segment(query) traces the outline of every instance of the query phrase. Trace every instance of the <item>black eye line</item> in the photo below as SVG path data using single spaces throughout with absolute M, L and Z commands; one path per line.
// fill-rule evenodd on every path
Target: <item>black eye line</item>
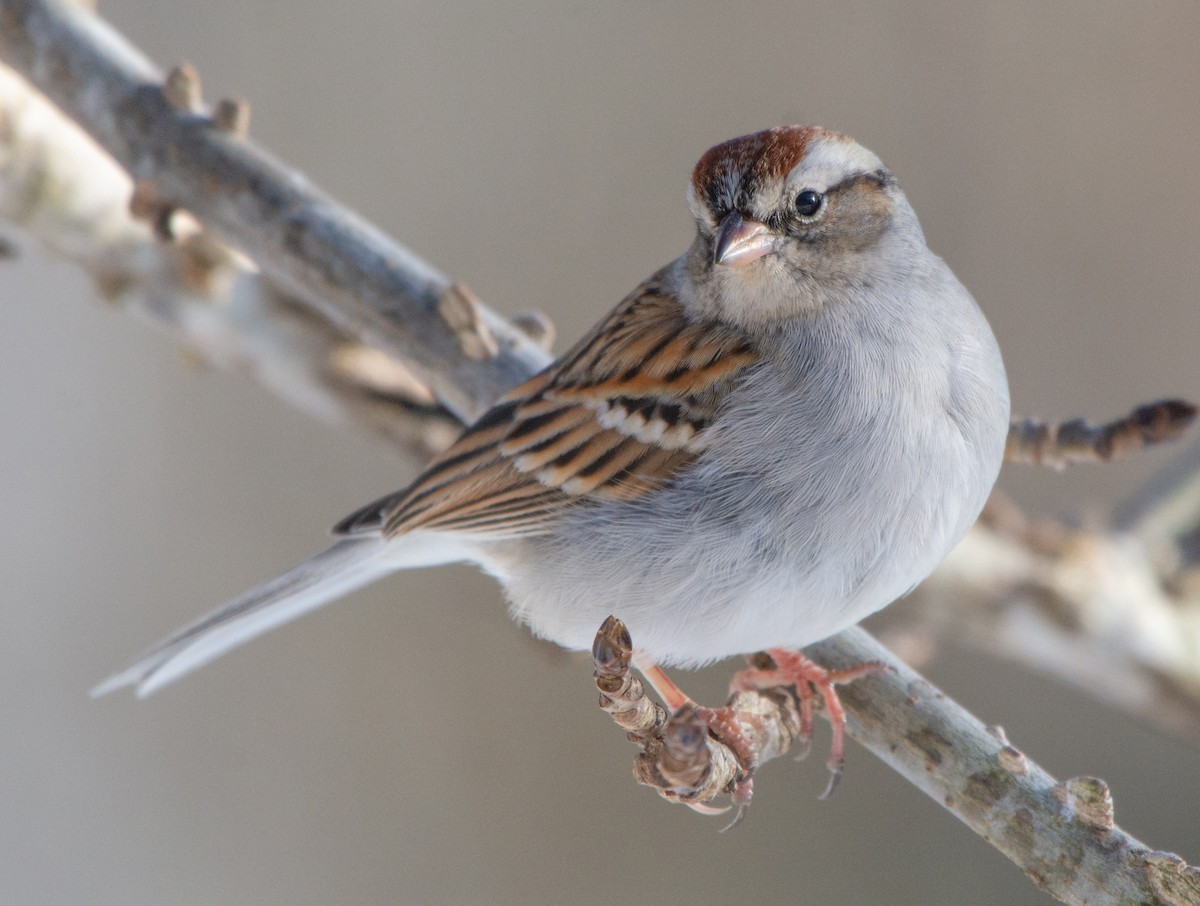
M 821 210 L 827 209 L 833 197 L 857 185 L 865 182 L 873 184 L 878 189 L 886 188 L 894 183 L 895 179 L 888 171 L 882 169 L 874 171 L 852 174 L 841 181 L 829 187 L 823 193 L 813 189 L 803 188 L 793 199 L 792 204 L 793 212 L 795 198 L 806 191 L 813 191 L 822 197 L 823 202 Z
M 712 215 L 718 222 L 721 218 L 723 209 L 721 193 L 716 187 L 709 187 L 704 194 L 707 208 Z
M 860 183 L 868 182 L 881 190 L 895 183 L 894 178 L 885 168 L 873 171 L 856 173 L 829 187 L 823 192 L 807 187 L 803 188 L 791 199 L 786 210 L 771 212 L 763 222 L 775 232 L 787 232 L 788 222 L 795 223 L 798 218 L 802 226 L 815 226 L 817 222 L 801 218 L 795 210 L 795 199 L 804 192 L 812 191 L 822 198 L 821 207 L 812 217 L 828 209 L 834 196 Z M 722 204 L 724 193 L 712 188 L 705 192 L 707 207 L 717 224 L 732 210 L 745 210 L 750 200 L 750 194 L 744 186 L 739 186 L 730 205 Z M 811 241 L 816 237 L 806 236 L 805 241 Z
M 846 178 L 826 191 L 826 196 L 843 191 L 857 184 L 868 182 L 873 184 L 876 188 L 883 189 L 894 183 L 894 178 L 885 170 L 875 170 L 877 171 L 857 173 Z
M 787 221 L 787 217 L 778 211 L 772 211 L 765 220 L 765 224 L 772 232 L 780 234 L 786 232 Z

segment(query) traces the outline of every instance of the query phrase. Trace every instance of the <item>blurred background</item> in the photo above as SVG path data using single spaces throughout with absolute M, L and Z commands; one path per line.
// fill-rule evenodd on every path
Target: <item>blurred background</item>
M 749 819 L 734 834 L 633 784 L 630 746 L 596 707 L 589 661 L 545 648 L 508 621 L 498 589 L 472 570 L 451 568 L 399 575 L 261 640 L 143 703 L 125 695 L 91 702 L 85 690 L 162 634 L 321 547 L 334 520 L 413 476 L 385 447 L 311 422 L 241 378 L 196 369 L 150 329 L 101 305 L 81 274 L 24 243 L 19 261 L 0 264 L 0 584 L 0 899 L 14 903 L 553 903 L 633 900 L 649 902 L 1036 903 L 1048 901 L 1006 860 L 863 751 L 852 745 L 842 789 L 823 803 L 824 759 L 766 766 Z M 927 0 L 863 3 L 494 4 L 104 0 L 102 14 L 163 66 L 185 59 L 199 67 L 207 97 L 248 96 L 255 138 L 504 312 L 543 309 L 559 327 L 560 349 L 692 238 L 683 194 L 693 160 L 713 142 L 778 123 L 815 122 L 850 133 L 881 155 L 903 183 L 935 248 L 987 311 L 1006 356 L 1017 413 L 1107 418 L 1160 395 L 1199 397 L 1200 147 L 1200 6 L 1190 1 L 1131 4 L 1109 0 L 964 4 Z M 1117 822 L 1152 846 L 1200 860 L 1200 752 L 1011 665 L 947 649 L 927 673 L 1057 776 L 1100 775 L 1114 787 Z M 1057 474 L 1008 467 L 1001 486 L 1033 513 L 1097 520 L 1179 452 Z M 733 665 L 679 678 L 696 697 L 718 700 Z

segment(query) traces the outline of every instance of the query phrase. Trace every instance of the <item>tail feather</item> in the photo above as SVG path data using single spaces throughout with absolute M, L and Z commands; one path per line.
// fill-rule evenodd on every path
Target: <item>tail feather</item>
M 90 693 L 95 698 L 125 687 L 136 686 L 137 696 L 145 697 L 251 639 L 369 583 L 395 569 L 462 559 L 452 551 L 424 549 L 419 543 L 398 558 L 392 542 L 385 542 L 377 536 L 350 538 L 337 543 L 277 577 L 249 591 L 174 633 L 144 653 L 135 663 L 98 684 Z

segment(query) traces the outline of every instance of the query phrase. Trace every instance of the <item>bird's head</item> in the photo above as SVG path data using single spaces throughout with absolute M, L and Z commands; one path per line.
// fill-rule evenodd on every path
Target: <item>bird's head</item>
M 772 321 L 826 305 L 841 289 L 889 278 L 897 266 L 898 245 L 925 248 L 918 225 L 894 178 L 876 155 L 848 137 L 819 127 L 787 126 L 750 134 L 717 145 L 703 155 L 694 169 L 688 199 L 699 231 L 688 257 L 688 270 L 707 307 L 716 307 L 714 314 L 736 321 Z

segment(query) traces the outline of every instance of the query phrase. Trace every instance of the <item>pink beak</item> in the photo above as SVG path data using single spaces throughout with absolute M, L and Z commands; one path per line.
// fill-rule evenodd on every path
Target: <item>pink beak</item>
M 734 268 L 739 268 L 776 251 L 778 237 L 763 223 L 753 220 L 744 219 L 736 209 L 725 216 L 719 227 L 714 250 L 714 263 Z

